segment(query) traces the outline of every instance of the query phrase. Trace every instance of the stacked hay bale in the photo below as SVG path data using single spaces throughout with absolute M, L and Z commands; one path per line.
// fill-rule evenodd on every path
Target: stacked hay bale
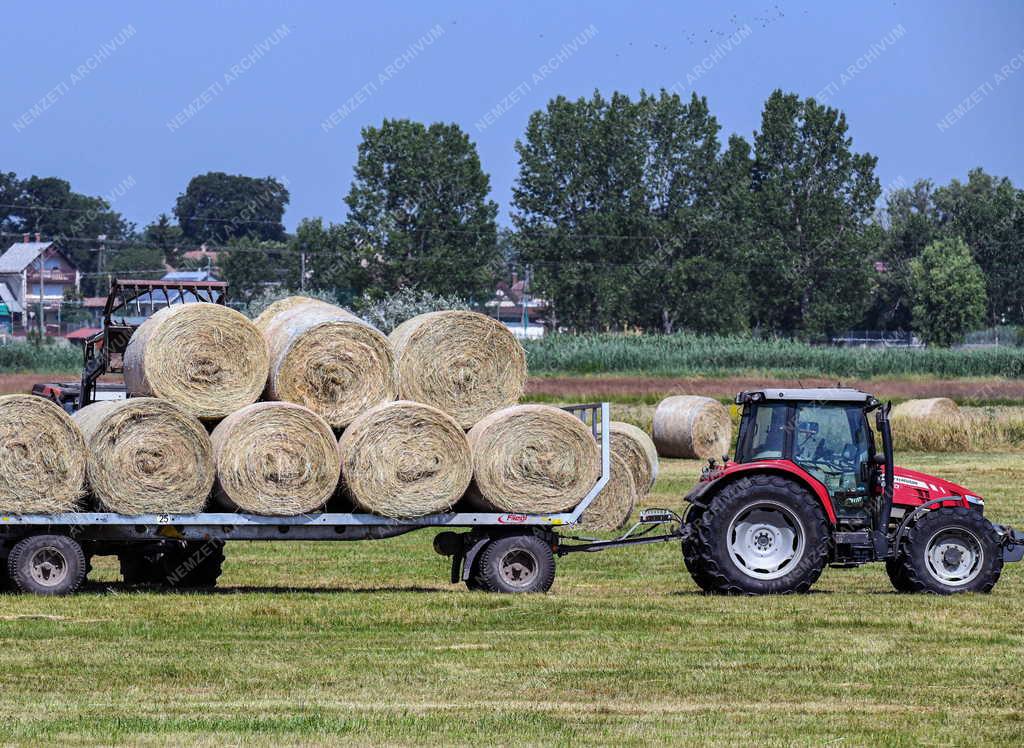
M 431 405 L 451 415 L 463 428 L 468 429 L 491 412 L 518 403 L 526 384 L 526 356 L 523 347 L 505 325 L 482 314 L 466 311 L 441 311 L 419 315 L 401 324 L 390 335 L 396 358 L 396 375 L 399 397 Z
M 727 409 L 719 402 L 711 398 L 695 396 L 671 396 L 661 401 L 656 409 L 653 420 L 653 439 L 658 455 L 665 457 L 706 459 L 719 458 L 728 452 L 732 438 L 732 424 Z
M 594 486 L 601 473 L 600 448 L 589 428 L 573 415 L 561 409 L 543 405 L 519 405 L 502 409 L 481 419 L 468 433 L 473 459 L 473 482 L 470 489 L 470 501 L 483 510 L 514 513 L 553 513 L 566 511 L 576 506 Z
M 345 429 L 338 446 L 342 463 L 342 481 L 345 490 L 358 509 L 394 518 L 409 518 L 450 510 L 466 491 L 472 475 L 472 462 L 469 443 L 463 430 L 452 417 L 433 407 L 412 401 L 398 401 L 380 405 L 362 414 Z
M 321 508 L 335 491 L 339 480 L 340 462 L 333 432 L 325 420 L 307 408 L 293 403 L 261 402 L 240 409 L 223 420 L 212 432 L 211 438 L 216 469 L 216 500 L 228 510 L 280 516 L 307 513 Z
M 8 395 L 0 397 L 0 512 L 14 514 L 57 513 L 75 510 L 83 493 L 86 470 L 86 445 L 80 430 L 68 415 L 53 402 L 31 395 Z
M 267 399 L 296 403 L 304 406 L 321 416 L 334 428 L 344 428 L 360 414 L 378 404 L 395 399 L 394 354 L 388 338 L 375 328 L 344 309 L 318 300 L 291 297 L 272 304 L 257 320 L 257 328 L 261 330 L 269 348 L 270 364 L 265 393 Z
M 625 422 L 611 421 L 609 425 L 610 471 L 609 481 L 601 492 L 582 514 L 578 524 L 582 529 L 596 531 L 610 531 L 620 529 L 626 524 L 640 501 L 648 494 L 656 479 L 659 466 L 657 452 L 649 436 L 637 426 Z
M 169 306 L 154 313 L 133 334 L 124 355 L 124 377 L 128 394 L 135 396 L 151 396 L 173 402 L 199 418 L 213 420 L 221 418 L 258 399 L 266 383 L 269 366 L 267 347 L 258 329 L 243 315 L 224 306 L 207 303 L 193 303 Z
M 165 513 L 193 513 L 202 510 L 214 482 L 214 468 L 211 442 L 206 430 L 197 418 L 172 402 L 155 398 L 140 397 L 122 401 L 97 402 L 83 408 L 73 415 L 88 445 L 87 478 L 89 489 L 104 511 L 126 514 Z

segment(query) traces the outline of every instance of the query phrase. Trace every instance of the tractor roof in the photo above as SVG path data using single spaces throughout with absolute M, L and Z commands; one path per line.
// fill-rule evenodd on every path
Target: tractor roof
M 736 403 L 741 404 L 754 401 L 774 401 L 831 402 L 873 404 L 877 402 L 872 395 L 852 388 L 778 388 L 742 392 L 737 395 Z

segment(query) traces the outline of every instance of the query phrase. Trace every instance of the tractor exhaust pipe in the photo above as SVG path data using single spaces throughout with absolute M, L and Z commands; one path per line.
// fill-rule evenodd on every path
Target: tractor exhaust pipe
M 877 514 L 877 523 L 874 534 L 875 556 L 880 559 L 889 558 L 891 551 L 888 531 L 894 495 L 894 450 L 891 426 L 889 415 L 892 407 L 891 402 L 880 407 L 876 414 L 876 425 L 881 437 L 885 479 L 879 508 Z

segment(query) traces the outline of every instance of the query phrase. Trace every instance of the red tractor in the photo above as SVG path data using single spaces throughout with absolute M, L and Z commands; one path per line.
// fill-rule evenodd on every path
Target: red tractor
M 1024 557 L 1024 534 L 991 522 L 983 516 L 984 500 L 966 487 L 894 465 L 889 409 L 872 396 L 854 389 L 829 389 L 776 389 L 741 393 L 736 400 L 742 411 L 735 458 L 718 465 L 710 461 L 698 485 L 685 498 L 691 504 L 685 517 L 683 549 L 684 562 L 698 586 L 709 592 L 753 594 L 807 592 L 827 565 L 845 568 L 883 560 L 892 584 L 898 591 L 948 594 L 968 591 L 989 592 L 998 580 L 1004 563 Z M 873 411 L 880 444 L 876 442 L 868 417 Z

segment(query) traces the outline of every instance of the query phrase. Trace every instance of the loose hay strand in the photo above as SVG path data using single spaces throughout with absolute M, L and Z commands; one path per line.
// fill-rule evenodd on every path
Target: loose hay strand
M 401 323 L 389 336 L 395 350 L 397 382 L 399 397 L 429 404 L 451 414 L 466 430 L 491 412 L 517 403 L 525 390 L 527 368 L 525 351 L 514 335 L 501 322 L 476 312 L 452 310 L 426 313 Z
M 305 406 L 325 418 L 332 427 L 343 428 L 363 412 L 383 402 L 394 400 L 397 393 L 394 378 L 394 354 L 388 338 L 375 328 L 344 309 L 320 301 L 292 303 L 294 297 L 277 302 L 280 310 L 262 323 L 270 355 L 270 372 L 265 393 L 267 399 L 291 402 Z
M 700 459 L 719 458 L 727 453 L 731 444 L 732 426 L 728 411 L 721 403 L 711 398 L 696 396 L 671 396 L 661 401 L 654 414 L 652 431 L 653 439 L 658 454 L 663 457 L 696 458 Z
M 218 419 L 257 400 L 265 386 L 269 365 L 266 344 L 258 329 L 242 314 L 219 304 L 205 303 L 189 303 L 169 306 L 154 313 L 134 332 L 124 355 L 124 378 L 128 393 L 137 396 L 152 396 L 171 401 L 202 419 Z
M 650 436 L 643 430 L 633 424 L 612 420 L 609 424 L 609 440 L 611 453 L 620 457 L 631 472 L 637 491 L 645 493 L 651 489 L 657 477 L 659 469 L 658 453 Z
M 594 486 L 601 472 L 600 449 L 589 428 L 573 415 L 561 409 L 544 405 L 518 405 L 499 410 L 479 421 L 468 433 L 475 471 L 469 497 L 478 506 L 495 511 L 517 513 L 551 513 L 565 511 L 575 507 Z
M 82 408 L 73 417 L 80 428 L 88 446 L 87 479 L 89 490 L 104 510 L 124 514 L 170 513 L 189 514 L 201 511 L 211 491 L 215 479 L 211 441 L 206 430 L 197 418 L 173 403 L 155 398 L 140 397 L 121 401 L 98 402 Z
M 227 417 L 213 430 L 211 437 L 217 474 L 215 497 L 228 510 L 280 516 L 303 514 L 320 508 L 330 498 L 338 483 L 340 466 L 336 440 L 328 424 L 309 409 L 292 403 L 262 402 L 245 407 Z
M 0 397 L 0 512 L 12 514 L 50 514 L 75 510 L 83 493 L 86 470 L 86 446 L 80 430 L 64 410 L 51 401 L 32 395 L 8 395 Z
M 339 442 L 344 488 L 356 506 L 366 511 L 399 519 L 417 517 L 450 510 L 466 491 L 472 476 L 472 459 L 468 440 L 460 425 L 450 416 L 438 409 L 413 401 L 397 401 L 380 405 L 362 414 L 346 428 Z

